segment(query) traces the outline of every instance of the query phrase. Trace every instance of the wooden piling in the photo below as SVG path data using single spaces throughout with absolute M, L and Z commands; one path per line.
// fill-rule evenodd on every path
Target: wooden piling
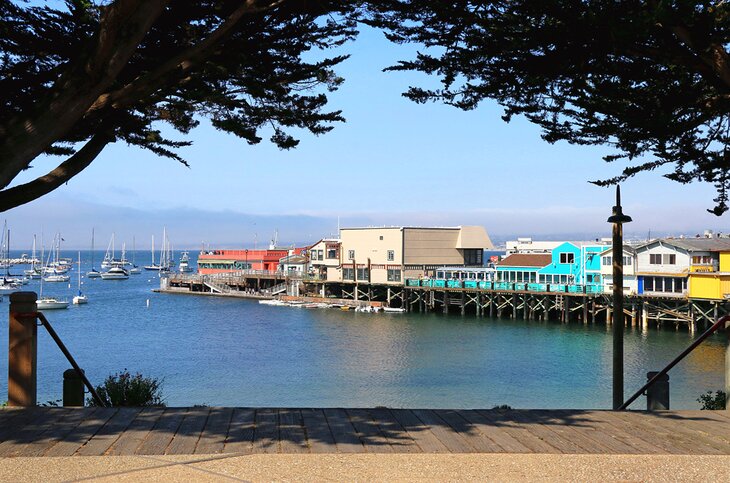
M 35 317 L 26 315 L 35 313 L 37 309 L 36 305 L 37 297 L 36 292 L 15 292 L 10 295 L 9 315 L 8 362 L 8 406 L 36 406 L 37 402 L 37 325 Z

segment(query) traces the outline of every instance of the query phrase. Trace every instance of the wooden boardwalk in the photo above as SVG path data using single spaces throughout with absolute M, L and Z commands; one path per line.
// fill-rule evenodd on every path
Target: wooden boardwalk
M 251 453 L 531 453 L 554 454 L 641 454 L 730 455 L 730 411 L 670 411 L 658 413 L 573 410 L 478 410 L 374 409 L 210 408 L 39 408 L 5 408 L 0 411 L 0 456 L 63 456 Z

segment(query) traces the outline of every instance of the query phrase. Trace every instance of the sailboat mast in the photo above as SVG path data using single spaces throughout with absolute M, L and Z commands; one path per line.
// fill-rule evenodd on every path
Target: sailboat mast
M 94 268 L 94 228 L 92 228 L 92 232 L 91 251 L 91 265 L 92 271 Z

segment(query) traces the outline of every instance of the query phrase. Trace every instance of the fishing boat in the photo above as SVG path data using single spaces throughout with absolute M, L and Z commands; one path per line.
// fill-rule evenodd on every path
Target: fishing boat
M 102 273 L 101 276 L 102 280 L 125 280 L 129 278 L 129 272 L 122 267 L 118 266 L 114 266 L 107 271 Z
M 81 288 L 81 256 L 79 250 L 78 255 L 78 295 L 72 298 L 72 303 L 75 305 L 87 304 L 88 300 L 87 296 L 82 293 Z
M 193 268 L 189 266 L 189 254 L 187 251 L 183 251 L 181 255 L 181 257 L 179 265 L 179 271 L 182 273 L 189 273 L 193 272 Z
M 94 260 L 94 230 L 92 227 L 91 253 L 91 270 L 86 274 L 87 278 L 100 278 L 102 273 L 95 269 Z

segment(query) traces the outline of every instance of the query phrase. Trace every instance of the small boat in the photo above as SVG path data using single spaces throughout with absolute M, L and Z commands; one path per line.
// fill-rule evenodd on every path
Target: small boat
M 129 273 L 124 268 L 117 266 L 111 268 L 107 271 L 102 273 L 101 276 L 102 280 L 125 280 L 129 278 Z
M 130 274 L 138 274 L 142 273 L 142 268 L 136 265 L 135 259 L 136 257 L 136 244 L 134 236 L 133 238 L 133 248 L 132 257 L 131 268 L 128 270 Z
M 102 273 L 95 269 L 94 262 L 94 230 L 92 227 L 91 253 L 91 270 L 86 274 L 87 278 L 100 278 Z
M 383 311 L 389 313 L 404 313 L 405 311 L 405 309 L 401 308 L 395 308 L 387 307 L 383 307 Z
M 81 264 L 80 251 L 78 254 L 78 295 L 72 299 L 72 303 L 75 305 L 88 304 L 88 298 L 82 293 L 81 288 Z
M 16 291 L 22 289 L 21 284 L 12 282 L 5 278 L 0 281 L 0 292 L 7 293 Z
M 66 282 L 70 281 L 70 277 L 69 275 L 59 274 L 52 274 L 54 275 L 50 275 L 43 277 L 43 280 L 47 282 Z
M 181 255 L 181 257 L 179 265 L 179 271 L 182 273 L 189 273 L 193 272 L 193 268 L 189 266 L 189 254 L 187 251 L 183 251 Z
M 43 298 L 37 300 L 36 304 L 38 310 L 48 310 L 63 309 L 67 309 L 69 304 L 67 301 L 60 300 L 55 298 Z

